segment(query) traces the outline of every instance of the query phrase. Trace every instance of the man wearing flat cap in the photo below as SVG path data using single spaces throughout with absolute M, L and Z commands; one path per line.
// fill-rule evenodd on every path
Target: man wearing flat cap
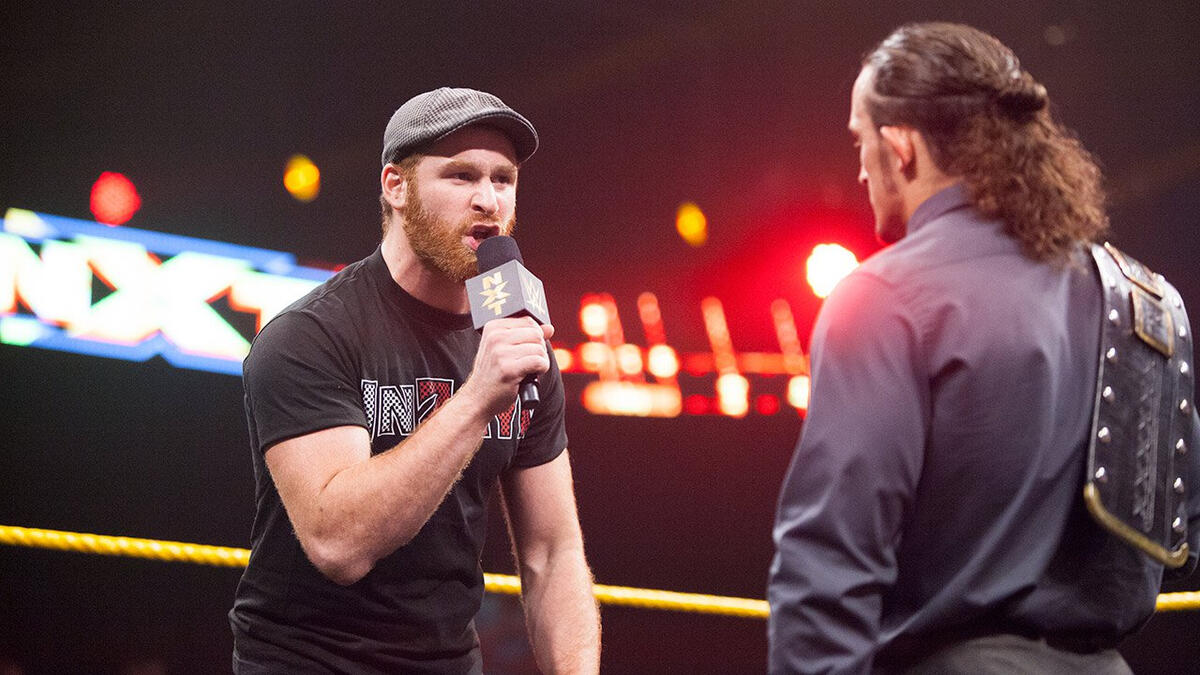
M 538 667 L 545 672 L 595 672 L 599 657 L 599 620 L 576 513 L 564 425 L 562 380 L 547 343 L 554 330 L 527 317 L 493 319 L 478 333 L 473 328 L 464 281 L 476 273 L 476 250 L 483 239 L 513 232 L 518 169 L 537 149 L 538 136 L 529 121 L 491 94 L 468 89 L 443 88 L 416 96 L 396 110 L 385 130 L 381 172 L 382 242 L 378 248 L 287 308 L 261 329 L 244 364 L 245 399 L 256 479 L 256 506 L 251 557 L 231 611 L 235 673 L 297 672 L 480 673 L 483 667 L 474 621 L 485 589 L 480 565 L 489 496 L 499 482 L 522 585 L 527 624 Z M 535 410 L 524 409 L 517 395 L 520 381 L 538 375 L 540 400 Z

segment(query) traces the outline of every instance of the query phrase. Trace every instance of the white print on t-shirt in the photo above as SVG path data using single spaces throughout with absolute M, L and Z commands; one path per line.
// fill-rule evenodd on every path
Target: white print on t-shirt
M 416 378 L 414 384 L 396 385 L 380 385 L 377 380 L 362 379 L 363 408 L 370 428 L 372 440 L 381 436 L 407 436 L 454 394 L 455 380 L 442 378 Z M 514 399 L 514 404 L 508 410 L 493 418 L 484 432 L 483 438 L 513 439 L 514 419 L 520 419 L 518 438 L 524 438 L 532 418 L 533 410 L 523 410 L 518 399 Z

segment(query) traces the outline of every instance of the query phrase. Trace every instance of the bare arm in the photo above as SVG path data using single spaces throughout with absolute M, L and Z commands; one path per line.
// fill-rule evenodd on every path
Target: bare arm
M 538 666 L 543 673 L 597 673 L 599 668 L 600 640 L 600 617 L 593 593 L 592 577 L 586 562 L 574 498 L 568 454 L 565 450 L 559 457 L 543 465 L 514 471 L 502 478 L 502 492 L 522 584 L 522 594 L 528 630 Z
M 484 430 L 491 417 L 513 404 L 519 382 L 528 373 L 543 373 L 550 367 L 544 342 L 553 331 L 526 318 L 496 320 L 486 324 L 471 376 L 453 397 L 404 441 L 385 452 L 371 457 L 368 431 L 358 426 L 334 427 L 283 441 L 266 450 L 266 463 L 303 549 L 318 570 L 337 583 L 350 584 L 365 576 L 380 559 L 411 540 L 431 516 L 480 446 Z

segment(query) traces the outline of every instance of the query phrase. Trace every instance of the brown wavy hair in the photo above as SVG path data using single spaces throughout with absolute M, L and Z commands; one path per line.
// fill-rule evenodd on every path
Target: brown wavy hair
M 1011 50 L 991 35 L 965 25 L 946 23 L 914 23 L 898 28 L 863 58 L 863 66 L 873 68 L 873 86 L 866 98 L 867 110 L 876 126 L 899 125 L 915 127 L 927 141 L 935 164 L 945 174 L 962 177 L 975 207 L 986 216 L 1002 220 L 1007 233 L 1018 240 L 1025 255 L 1040 261 L 1066 261 L 1079 242 L 1100 240 L 1109 229 L 1101 173 L 1094 158 L 1082 146 L 1074 134 L 1051 117 L 1046 89 L 1024 70 Z

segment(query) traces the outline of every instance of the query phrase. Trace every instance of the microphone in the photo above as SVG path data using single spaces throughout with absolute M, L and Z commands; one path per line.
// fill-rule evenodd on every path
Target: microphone
M 529 316 L 539 324 L 550 324 L 543 283 L 523 266 L 523 260 L 515 240 L 507 236 L 493 236 L 483 240 L 478 247 L 477 256 L 479 275 L 466 280 L 466 288 L 475 330 L 481 330 L 490 319 Z M 539 403 L 536 374 L 525 377 L 518 388 L 523 410 L 533 410 Z

